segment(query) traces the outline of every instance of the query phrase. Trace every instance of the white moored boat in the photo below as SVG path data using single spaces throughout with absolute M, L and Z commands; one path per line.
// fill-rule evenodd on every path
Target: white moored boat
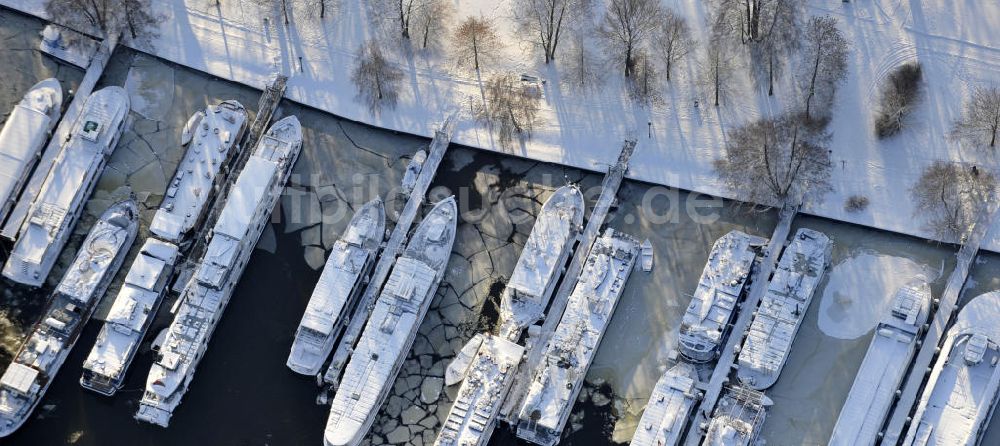
M 454 197 L 450 197 L 436 204 L 415 230 L 404 252 L 396 261 L 354 351 L 345 368 L 334 398 L 324 434 L 324 443 L 329 446 L 355 446 L 361 443 L 370 428 L 396 377 L 411 347 L 419 326 L 425 315 L 445 273 L 455 238 L 458 213 Z
M 742 300 L 750 282 L 750 274 L 755 264 L 758 254 L 758 247 L 767 241 L 738 231 L 732 231 L 720 238 L 714 243 L 696 289 L 683 317 L 679 333 L 679 345 L 681 354 L 692 362 L 707 362 L 715 359 L 729 332 L 730 324 L 735 315 L 738 303 Z
M 36 83 L 10 113 L 0 133 L 0 225 L 5 221 L 10 211 L 16 203 L 20 192 L 37 162 L 44 147 L 61 114 L 62 96 L 61 86 L 56 78 L 49 78 Z
M 980 444 L 995 409 L 1000 388 L 1000 323 L 1000 291 L 994 291 L 974 297 L 960 311 L 952 327 L 948 329 L 947 335 L 928 379 L 905 437 L 901 444 L 905 446 L 953 446 L 957 445 L 974 446 Z
M 3 269 L 3 275 L 14 281 L 36 287 L 44 283 L 52 267 L 66 243 L 86 203 L 123 131 L 129 111 L 129 98 L 122 87 L 107 87 L 94 93 L 87 99 L 79 119 L 75 122 L 69 138 L 63 145 L 31 206 L 27 217 L 22 224 L 12 251 Z
M 517 437 L 544 446 L 552 446 L 558 443 L 587 373 L 639 255 L 639 242 L 627 235 L 608 230 L 594 242 L 562 317 L 544 351 L 544 359 L 535 370 L 523 403 L 518 412 Z
M 693 365 L 681 361 L 666 371 L 657 382 L 643 412 L 637 428 L 629 446 L 670 446 L 678 444 L 683 436 L 691 412 L 700 397 L 696 386 L 698 382 L 697 372 Z
M 797 231 L 793 239 L 782 254 L 772 278 L 756 312 L 738 357 L 738 378 L 745 386 L 757 390 L 763 390 L 772 386 L 777 380 L 790 352 L 792 343 L 810 304 L 815 291 L 824 274 L 830 259 L 832 244 L 827 235 L 814 230 L 803 228 Z
M 928 319 L 931 292 L 927 282 L 913 282 L 902 287 L 896 292 L 890 309 L 875 329 L 874 335 L 838 419 L 829 442 L 829 446 L 869 446 L 875 444 L 885 419 L 895 400 L 896 392 L 899 388 L 916 351 L 922 328 Z
M 148 238 L 141 248 L 139 254 L 133 261 L 94 345 L 83 364 L 83 371 L 80 382 L 83 387 L 108 396 L 113 395 L 122 385 L 128 369 L 162 301 L 179 255 L 177 246 L 154 238 Z
M 9 435 L 21 426 L 38 404 L 76 342 L 101 298 L 120 267 L 136 236 L 139 216 L 135 201 L 128 200 L 112 205 L 95 224 L 84 241 L 75 259 L 58 285 L 40 320 L 30 331 L 26 340 L 0 379 L 0 438 Z
M 767 414 L 767 408 L 773 404 L 772 400 L 762 393 L 745 387 L 736 387 L 727 389 L 718 402 L 707 427 L 706 434 L 702 442 L 702 446 L 752 446 L 760 444 L 758 439 Z
M 302 130 L 297 117 L 291 116 L 276 122 L 260 140 L 239 175 L 212 230 L 209 242 L 193 276 L 182 291 L 175 315 L 155 363 L 151 367 L 135 419 L 166 427 L 174 410 L 178 407 L 193 378 L 198 364 L 202 358 L 255 246 L 282 191 L 301 150 L 302 142 Z
M 332 351 L 334 344 L 346 323 L 369 276 L 385 232 L 385 213 L 383 201 L 377 197 L 363 206 L 355 213 L 341 238 L 335 242 L 319 279 L 314 289 L 296 333 L 286 365 L 295 372 L 306 375 L 317 375 Z
M 238 150 L 247 122 L 247 112 L 238 101 L 230 100 L 208 107 L 204 112 L 199 111 L 192 115 L 182 132 L 181 142 L 186 148 L 185 154 L 168 185 L 163 199 L 150 225 L 150 232 L 162 240 L 179 245 L 188 240 L 191 230 L 203 223 L 208 201 L 216 188 L 220 171 Z
M 555 191 L 542 207 L 501 297 L 499 332 L 501 337 L 513 342 L 517 342 L 523 330 L 543 317 L 559 278 L 563 271 L 576 237 L 582 229 L 585 209 L 583 196 L 577 186 L 563 186 Z

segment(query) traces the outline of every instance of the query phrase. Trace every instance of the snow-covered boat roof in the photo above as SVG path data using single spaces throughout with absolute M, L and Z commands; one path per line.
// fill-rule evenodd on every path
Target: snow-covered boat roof
M 139 215 L 136 203 L 132 200 L 126 200 L 112 205 L 95 224 L 79 249 L 76 257 L 57 286 L 56 291 L 82 304 L 86 304 L 95 299 L 99 300 L 102 296 L 96 296 L 99 286 L 110 281 L 107 275 L 109 270 L 122 253 L 122 250 L 128 251 L 137 232 Z
M 359 277 L 369 256 L 374 254 L 384 234 L 385 218 L 384 205 L 381 199 L 376 199 L 365 204 L 352 218 L 342 238 L 335 243 L 308 303 L 301 322 L 302 326 L 321 334 L 329 336 L 339 315 L 358 282 Z
M 185 154 L 168 185 L 163 200 L 150 225 L 150 231 L 165 240 L 175 243 L 180 243 L 207 209 L 205 205 L 212 192 L 213 185 L 221 168 L 230 157 L 242 134 L 247 120 L 247 112 L 238 101 L 223 101 L 222 103 L 208 107 L 204 113 L 200 111 L 193 115 L 184 130 L 186 135 L 190 135 Z
M 790 351 L 793 340 L 811 302 L 812 298 L 830 260 L 832 242 L 824 233 L 802 227 L 796 233 L 791 242 L 782 254 L 771 280 L 758 308 L 738 357 L 739 368 L 738 376 L 745 386 L 758 390 L 766 389 L 776 382 Z
M 521 253 L 507 286 L 518 293 L 522 299 L 541 299 L 556 269 L 563 265 L 557 265 L 558 255 L 564 246 L 570 243 L 570 239 L 583 224 L 583 196 L 577 187 L 569 185 L 557 189 L 543 206 Z
M 711 359 L 715 351 L 722 343 L 726 326 L 732 317 L 735 306 L 747 282 L 757 254 L 751 247 L 756 243 L 754 237 L 739 231 L 731 231 L 720 238 L 714 243 L 696 289 L 682 319 L 679 341 L 682 353 L 694 360 L 704 361 Z
M 916 351 L 917 335 L 921 327 L 927 320 L 931 298 L 931 290 L 926 282 L 906 284 L 896 292 L 890 309 L 876 328 L 875 332 L 835 426 L 830 441 L 831 446 L 845 446 L 859 444 L 874 444 L 895 398 L 895 394 Z
M 67 236 L 76 220 L 78 207 L 83 206 L 91 191 L 96 178 L 102 171 L 106 158 L 114 149 L 111 145 L 121 133 L 129 108 L 129 98 L 121 87 L 107 87 L 94 93 L 87 99 L 80 117 L 75 123 L 69 141 L 64 144 L 30 209 L 4 270 L 6 276 L 16 281 L 37 286 L 43 282 L 60 250 L 64 247 Z
M 524 347 L 496 336 L 486 335 L 482 340 L 474 357 L 465 374 L 465 379 L 445 420 L 434 446 L 483 446 L 490 434 L 495 423 L 495 419 L 523 355 Z
M 39 374 L 39 371 L 26 365 L 15 362 L 13 362 L 8 367 L 0 379 L 0 386 L 7 387 L 21 394 L 29 394 Z
M 681 362 L 668 369 L 657 382 L 650 397 L 629 446 L 665 446 L 678 444 L 688 418 L 696 400 L 696 393 L 697 373 L 694 367 L 687 363 Z
M 29 173 L 61 113 L 62 93 L 58 79 L 48 78 L 35 84 L 10 113 L 0 134 L 0 224 L 4 221 Z

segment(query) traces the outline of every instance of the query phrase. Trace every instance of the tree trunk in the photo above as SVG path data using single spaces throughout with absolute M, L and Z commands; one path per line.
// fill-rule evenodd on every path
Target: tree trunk
M 624 77 L 629 78 L 633 72 L 632 48 L 631 45 L 627 45 L 626 49 L 625 60 L 625 64 Z
M 769 88 L 768 95 L 773 97 L 774 89 L 774 65 L 773 67 L 774 56 L 773 52 L 769 52 L 769 58 L 768 56 L 769 65 L 768 69 L 769 83 Z
M 325 18 L 326 0 L 319 0 L 320 4 L 320 19 Z
M 281 0 L 281 6 L 285 25 L 289 25 L 291 23 L 290 22 L 288 14 L 287 1 L 289 0 Z
M 810 83 L 809 92 L 807 96 L 806 103 L 805 115 L 807 119 L 811 119 L 810 111 L 811 109 L 811 100 L 814 96 L 815 92 L 815 86 L 818 74 L 819 67 L 820 63 L 821 53 L 821 48 L 817 46 L 816 53 L 816 57 L 814 63 L 814 68 L 811 79 Z
M 480 68 L 479 64 L 478 55 L 478 48 L 476 36 L 477 35 L 473 34 L 472 39 L 474 58 L 474 66 L 476 71 L 478 72 Z
M 714 104 L 717 108 L 719 105 L 720 73 L 721 69 L 719 61 L 719 56 L 718 51 L 715 55 L 714 66 L 714 83 L 715 87 L 714 94 Z

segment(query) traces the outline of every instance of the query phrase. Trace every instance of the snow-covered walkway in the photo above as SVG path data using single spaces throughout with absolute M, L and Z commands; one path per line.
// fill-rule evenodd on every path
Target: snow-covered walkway
M 972 86 L 1000 82 L 1000 3 L 974 0 L 924 1 L 879 0 L 845 3 L 839 0 L 809 0 L 808 13 L 836 15 L 852 46 L 847 80 L 839 90 L 832 126 L 833 191 L 820 203 L 806 204 L 802 212 L 928 238 L 921 216 L 915 216 L 909 190 L 926 165 L 941 159 L 994 167 L 1000 165 L 992 155 L 960 147 L 946 138 L 951 122 L 959 116 Z M 287 98 L 350 119 L 393 130 L 431 137 L 448 110 L 467 110 L 472 99 L 480 95 L 480 78 L 456 71 L 441 53 L 393 56 L 405 73 L 398 107 L 373 117 L 357 100 L 349 77 L 359 45 L 374 34 L 362 1 L 344 0 L 323 21 L 305 0 L 291 0 L 291 27 L 283 26 L 279 10 L 263 10 L 252 0 L 223 0 L 220 6 L 209 0 L 151 0 L 164 18 L 151 48 L 139 48 L 176 63 L 259 88 L 274 70 L 290 75 Z M 497 70 L 536 74 L 545 79 L 543 120 L 530 141 L 513 151 L 515 155 L 602 171 L 613 162 L 623 139 L 634 136 L 639 142 L 628 177 L 719 196 L 729 196 L 712 171 L 712 161 L 722 153 L 725 130 L 782 107 L 781 89 L 773 98 L 747 93 L 719 109 L 710 106 L 698 81 L 696 56 L 678 66 L 673 83 L 664 93 L 665 103 L 648 109 L 632 105 L 613 84 L 587 94 L 558 88 L 559 71 L 546 66 L 522 43 L 509 16 L 509 0 L 456 0 L 455 21 L 470 15 L 484 16 L 497 26 L 506 45 L 499 60 L 485 68 L 484 77 Z M 870 117 L 877 100 L 879 83 L 893 67 L 912 59 L 923 63 L 925 96 L 904 133 L 886 142 L 875 139 Z M 487 129 L 466 118 L 454 136 L 453 142 L 490 150 L 501 150 Z M 700 41 L 705 43 L 705 3 L 699 0 L 664 0 L 666 4 L 689 19 Z M 2 5 L 44 18 L 43 0 L 0 0 Z M 867 210 L 851 214 L 844 209 L 845 198 L 858 194 L 871 199 Z M 983 249 L 1000 251 L 1000 230 L 992 232 Z

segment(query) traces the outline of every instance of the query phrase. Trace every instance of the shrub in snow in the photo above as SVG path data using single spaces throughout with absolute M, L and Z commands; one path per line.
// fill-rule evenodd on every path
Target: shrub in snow
M 844 206 L 846 211 L 854 213 L 855 212 L 859 212 L 864 210 L 868 207 L 869 203 L 869 199 L 865 196 L 859 195 L 851 195 L 846 201 Z
M 919 62 L 909 62 L 898 67 L 886 78 L 881 88 L 881 95 L 879 107 L 875 119 L 875 126 L 876 136 L 882 139 L 892 136 L 901 131 L 905 118 L 919 101 L 920 95 L 920 83 L 922 75 L 922 70 Z

